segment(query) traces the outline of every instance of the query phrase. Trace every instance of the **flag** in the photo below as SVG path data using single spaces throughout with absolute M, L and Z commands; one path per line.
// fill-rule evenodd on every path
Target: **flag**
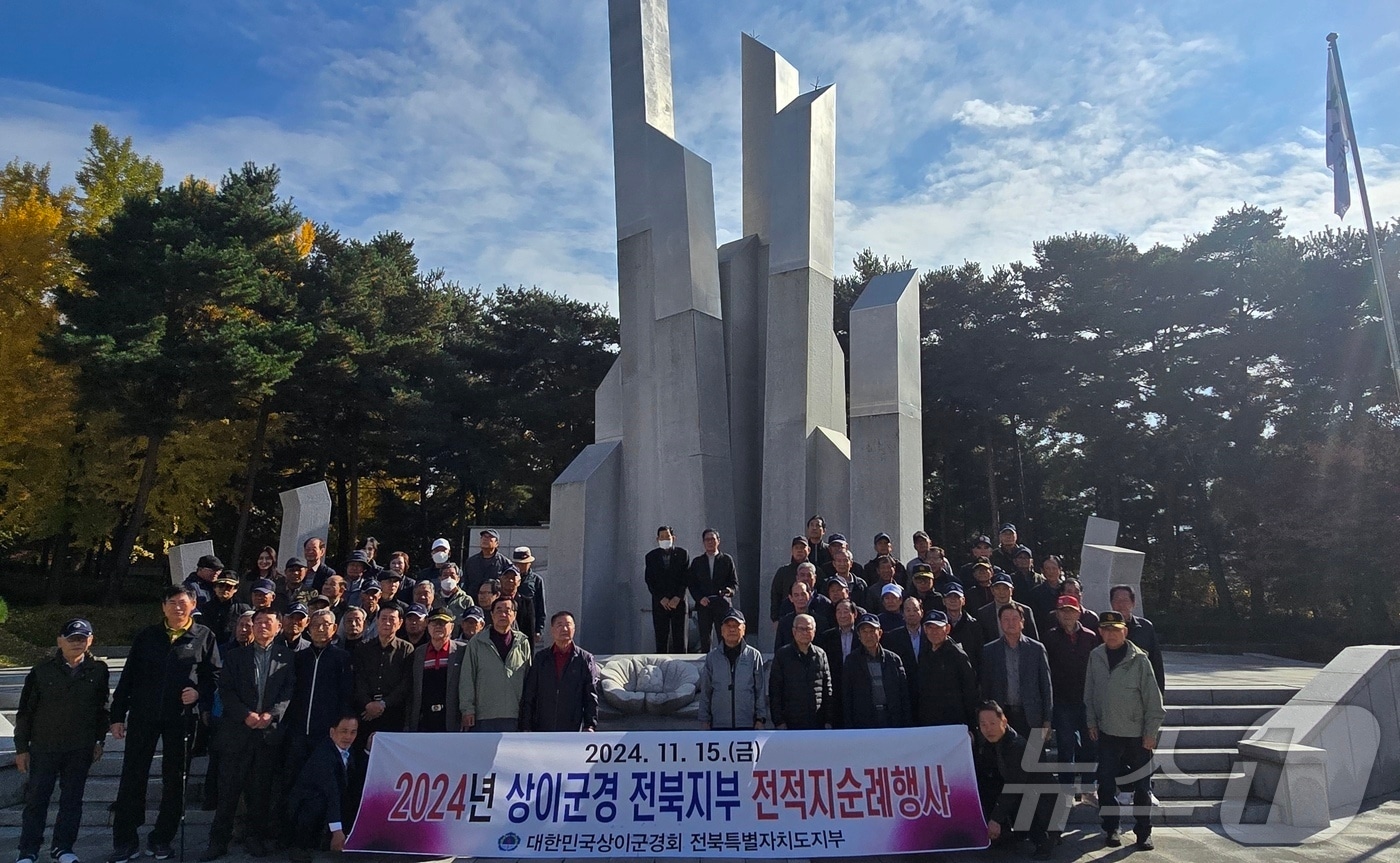
M 1328 56 L 1326 111 L 1326 164 L 1334 174 L 1334 213 L 1343 218 L 1350 205 L 1350 189 L 1346 162 L 1347 132 L 1344 125 L 1342 87 L 1336 64 L 1336 54 L 1329 49 Z

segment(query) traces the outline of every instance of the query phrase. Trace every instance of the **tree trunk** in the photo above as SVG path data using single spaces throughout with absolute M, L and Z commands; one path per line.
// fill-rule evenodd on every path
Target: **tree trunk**
M 239 516 L 230 560 L 233 567 L 237 569 L 241 567 L 242 554 L 256 485 L 256 478 L 262 462 L 267 430 L 270 414 L 270 400 L 265 400 L 261 408 L 245 472 L 245 482 L 239 508 Z
M 1197 510 L 1194 522 L 1199 526 L 1202 544 L 1206 553 L 1211 579 L 1216 591 L 1220 609 L 1232 620 L 1236 615 L 1235 604 L 1227 581 L 1223 559 L 1220 548 L 1216 521 L 1205 490 L 1198 477 L 1193 483 Z
M 70 526 L 65 524 L 53 541 L 54 547 L 49 564 L 45 597 L 44 601 L 46 605 L 56 605 L 62 603 L 62 592 L 64 579 L 67 574 L 72 539 Z
M 1177 532 L 1179 504 L 1176 477 L 1169 474 L 1162 488 L 1163 500 L 1163 515 L 1160 528 L 1160 539 L 1163 552 L 1163 566 L 1159 607 L 1169 606 L 1175 594 L 1177 577 L 1180 564 L 1180 556 L 1177 538 Z
M 121 596 L 121 585 L 129 571 L 130 559 L 137 538 L 144 523 L 146 507 L 157 477 L 159 450 L 163 442 L 163 435 L 149 436 L 146 452 L 135 499 L 118 543 L 113 548 L 109 564 L 106 593 L 104 600 L 107 604 L 118 604 Z
M 344 549 L 346 537 L 349 532 L 348 484 L 344 466 L 337 465 L 336 480 L 336 489 L 338 533 L 336 551 L 339 556 L 333 559 L 342 560 L 349 555 Z M 328 552 L 330 547 L 328 542 L 327 546 Z
M 1019 419 L 1014 414 L 1011 419 L 1011 425 L 1016 463 L 1019 502 L 1018 509 L 1021 523 L 1019 526 L 1020 534 L 1032 540 L 1037 540 L 1034 531 L 1034 524 L 1030 519 L 1028 509 L 1021 441 L 1019 431 Z
M 988 432 L 988 439 L 985 444 L 987 485 L 989 497 L 990 521 L 988 532 L 995 541 L 995 533 L 1000 523 L 998 500 L 995 472 L 995 451 L 990 439 L 990 432 Z
M 358 462 L 356 462 L 351 469 L 349 498 L 348 531 L 341 544 L 343 554 L 341 559 L 347 559 L 352 550 L 359 547 L 360 531 L 359 501 L 360 487 L 360 480 Z

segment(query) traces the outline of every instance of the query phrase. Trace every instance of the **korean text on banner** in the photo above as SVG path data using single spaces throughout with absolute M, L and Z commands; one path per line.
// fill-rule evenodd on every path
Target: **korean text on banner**
M 810 857 L 897 854 L 987 847 L 987 832 L 980 806 L 967 729 L 952 726 L 860 731 L 648 732 L 576 734 L 376 734 L 363 801 L 346 850 L 435 855 L 533 857 L 649 857 L 682 856 Z

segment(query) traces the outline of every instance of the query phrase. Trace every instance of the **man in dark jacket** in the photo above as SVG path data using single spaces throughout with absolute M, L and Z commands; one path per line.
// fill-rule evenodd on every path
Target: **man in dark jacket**
M 798 567 L 809 560 L 809 542 L 805 536 L 797 536 L 792 539 L 790 562 L 781 567 L 775 572 L 770 589 L 770 619 L 776 624 L 784 614 L 781 610 L 784 600 L 788 598 L 792 587 L 796 580 L 796 572 Z
M 672 528 L 662 525 L 657 531 L 658 546 L 647 553 L 644 560 L 644 580 L 652 599 L 652 619 L 657 653 L 686 653 L 688 607 L 685 596 L 688 579 L 689 558 L 686 549 L 675 546 Z
M 899 608 L 903 625 L 883 631 L 881 645 L 897 655 L 903 664 L 908 688 L 911 717 L 916 714 L 918 698 L 918 664 L 920 655 L 927 646 L 925 642 L 921 624 L 924 614 L 922 602 L 917 597 L 904 597 Z
M 223 564 L 215 555 L 204 555 L 199 558 L 194 572 L 190 573 L 183 581 L 183 585 L 191 589 L 195 594 L 197 610 L 201 611 L 207 603 L 213 599 L 213 585 L 219 574 L 224 568 Z
M 1048 662 L 1044 645 L 1023 635 L 1023 617 L 1015 606 L 1007 605 L 1000 609 L 1001 638 L 984 645 L 982 666 L 979 677 L 983 697 L 1000 703 L 1008 719 L 1020 735 L 1029 737 L 1032 728 L 1038 728 L 1048 734 L 1053 710 L 1053 703 Z
M 232 641 L 234 633 L 234 626 L 239 616 L 245 611 L 251 610 L 251 605 L 236 600 L 236 593 L 239 586 L 238 574 L 229 570 L 222 570 L 214 580 L 212 586 L 213 597 L 201 606 L 199 612 L 199 622 L 214 632 L 216 643 L 222 647 Z
M 275 821 L 282 819 L 281 802 L 326 728 L 352 710 L 353 672 L 351 654 L 337 643 L 338 626 L 330 609 L 321 609 L 311 613 L 307 630 L 310 635 L 310 647 L 294 652 L 294 691 L 283 724 L 286 730 L 283 747 L 282 774 L 271 790 L 275 792 L 272 816 Z
M 855 624 L 859 614 L 855 603 L 848 599 L 837 603 L 835 607 L 836 626 L 819 634 L 816 643 L 826 653 L 832 680 L 832 709 L 828 715 L 834 728 L 844 727 L 843 692 L 844 667 L 847 656 L 860 651 L 860 641 L 855 632 Z
M 912 723 L 903 663 L 894 653 L 880 646 L 882 631 L 878 617 L 868 613 L 861 616 L 855 626 L 862 647 L 847 657 L 843 674 L 843 708 L 845 728 L 907 727 Z
M 970 662 L 962 648 L 950 638 L 946 614 L 938 610 L 928 610 L 923 617 L 922 628 L 926 645 L 919 658 L 917 668 L 919 698 L 916 704 L 917 724 L 922 726 L 963 725 L 972 730 L 976 727 L 976 707 L 978 703 L 978 683 Z
M 949 623 L 949 636 L 962 647 L 972 665 L 974 672 L 980 673 L 983 640 L 980 622 L 966 612 L 965 597 L 962 586 L 954 584 L 949 586 L 944 594 L 943 607 Z
M 317 537 L 311 537 L 304 542 L 303 549 L 307 573 L 306 580 L 309 585 L 314 591 L 318 592 L 328 577 L 335 575 L 336 571 L 325 562 L 325 555 L 326 545 L 324 539 Z
M 263 857 L 268 851 L 266 843 L 271 838 L 270 805 L 273 798 L 271 787 L 281 763 L 281 742 L 284 732 L 283 721 L 295 687 L 294 652 L 277 637 L 281 625 L 277 615 L 266 609 L 253 615 L 254 638 L 252 645 L 230 652 L 222 671 L 218 689 L 224 711 L 219 736 L 213 743 L 221 752 L 219 800 L 201 861 L 212 861 L 227 855 L 240 798 L 246 802 L 248 816 L 245 843 L 252 856 Z
M 1023 630 L 1028 637 L 1039 641 L 1040 636 L 1034 613 L 1029 607 L 1013 599 L 1015 590 L 1011 576 L 1004 573 L 998 573 L 991 582 L 993 601 L 977 609 L 973 614 L 982 625 L 984 642 L 990 642 L 999 638 L 1000 609 L 1007 606 L 1013 606 L 1020 611 L 1023 619 Z
M 56 654 L 35 665 L 25 677 L 14 726 L 15 764 L 19 773 L 27 775 L 18 860 L 38 858 L 54 784 L 60 784 L 60 801 L 51 844 L 53 859 L 69 863 L 80 826 L 85 785 L 91 765 L 101 756 L 108 725 L 109 670 L 106 664 L 89 653 L 94 638 L 91 624 L 85 619 L 71 619 L 59 631 Z
M 792 641 L 776 651 L 769 670 L 769 716 L 777 729 L 812 730 L 832 727 L 831 715 L 835 708 L 832 696 L 832 681 L 828 658 L 824 651 L 813 643 L 817 629 L 815 618 L 806 613 L 796 615 L 792 624 Z
M 353 705 L 362 712 L 357 745 L 363 748 L 372 734 L 378 731 L 403 731 L 408 701 L 411 694 L 411 677 L 414 646 L 397 636 L 401 621 L 397 607 L 383 607 L 378 614 L 376 639 L 361 643 L 354 657 Z
M 708 654 L 714 637 L 718 632 L 720 622 L 729 610 L 738 592 L 738 582 L 736 566 L 732 557 L 719 551 L 720 539 L 718 531 L 707 527 L 702 533 L 704 553 L 695 557 L 691 562 L 689 572 L 689 590 L 696 607 L 701 653 Z
M 519 730 L 524 731 L 596 731 L 598 716 L 598 670 L 592 654 L 574 644 L 575 622 L 572 612 L 558 611 L 550 619 L 551 645 L 536 652 L 525 678 L 519 716 Z
M 137 632 L 112 699 L 112 737 L 126 742 L 117 798 L 113 806 L 113 863 L 124 863 L 139 856 L 138 829 L 144 821 L 148 776 L 157 743 L 162 747 L 162 795 L 156 824 L 148 838 L 148 847 L 154 857 L 165 860 L 174 855 L 171 847 L 184 807 L 184 777 L 187 753 L 195 722 L 209 714 L 218 680 L 221 661 L 213 633 L 192 618 L 197 603 L 193 592 L 182 585 L 165 590 L 162 603 L 163 621 Z
M 1057 759 L 1061 765 L 1092 764 L 1097 760 L 1095 743 L 1089 739 L 1084 697 L 1085 682 L 1090 654 L 1102 641 L 1097 633 L 1081 626 L 1079 600 L 1067 595 L 1059 597 L 1056 615 L 1059 624 L 1045 633 L 1044 642 L 1049 664 L 1054 702 L 1052 725 L 1056 737 Z M 1076 771 L 1070 767 L 1060 772 L 1061 785 L 1074 785 Z
M 365 758 L 355 748 L 360 720 L 353 714 L 347 714 L 336 721 L 313 748 L 311 756 L 296 778 L 289 798 L 289 812 L 294 838 L 288 857 L 294 863 L 309 863 L 323 839 L 329 835 L 329 848 L 340 853 L 358 810 L 364 782 Z
M 1014 560 L 1019 550 L 1027 547 L 1020 544 L 1018 534 L 1014 525 L 1008 523 L 1001 526 L 998 535 L 998 545 L 990 554 L 989 561 L 994 567 L 1010 574 L 1015 570 Z
M 1134 615 L 1136 598 L 1134 589 L 1129 585 L 1121 584 L 1113 586 L 1110 590 L 1110 604 L 1113 610 L 1119 613 L 1127 623 L 1128 639 L 1147 654 L 1160 691 L 1165 694 L 1165 676 L 1162 646 L 1151 620 Z
M 499 551 L 499 534 L 495 529 L 487 528 L 479 532 L 479 551 L 471 556 L 465 561 L 463 570 L 464 580 L 463 588 L 474 598 L 476 597 L 482 583 L 494 579 L 499 579 L 501 575 L 511 564 L 506 555 Z M 488 611 L 490 606 L 484 606 Z
M 1025 823 L 1024 807 L 1035 807 L 1029 818 L 1029 837 L 1036 846 L 1031 859 L 1049 859 L 1059 833 L 1048 830 L 1057 797 L 1057 790 L 1054 785 L 1043 784 L 1038 787 L 1034 784 L 1041 775 L 1029 773 L 1025 765 L 1027 740 L 1010 727 L 1002 707 L 991 699 L 978 708 L 978 725 L 982 740 L 980 750 L 985 770 L 980 779 L 983 784 L 979 789 L 988 815 L 988 838 L 992 843 L 1012 843 L 1018 836 L 1017 825 Z

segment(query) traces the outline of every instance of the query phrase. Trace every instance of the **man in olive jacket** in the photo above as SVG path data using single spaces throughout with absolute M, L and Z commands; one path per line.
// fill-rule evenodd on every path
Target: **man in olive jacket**
M 27 776 L 18 859 L 37 859 L 54 784 L 61 785 L 59 809 L 51 844 L 56 861 L 71 854 L 80 826 L 85 785 L 91 765 L 100 757 L 108 726 L 109 669 L 105 663 L 89 654 L 94 632 L 88 620 L 74 618 L 61 627 L 55 655 L 34 666 L 24 679 L 14 731 L 16 769 Z
M 491 626 L 467 642 L 459 683 L 458 702 L 463 730 L 483 732 L 518 731 L 520 703 L 523 694 L 525 678 L 531 664 L 531 647 L 526 634 L 516 628 L 517 607 L 515 598 L 501 597 L 493 602 L 490 610 Z
M 1121 612 L 1107 611 L 1100 613 L 1100 635 L 1104 643 L 1090 652 L 1084 695 L 1089 737 L 1098 743 L 1098 799 L 1107 847 L 1120 846 L 1119 823 L 1115 800 L 1120 783 L 1132 788 L 1137 846 L 1140 850 L 1152 850 L 1150 811 L 1150 783 L 1153 753 L 1165 714 L 1161 692 L 1148 654 L 1128 639 L 1127 624 Z

